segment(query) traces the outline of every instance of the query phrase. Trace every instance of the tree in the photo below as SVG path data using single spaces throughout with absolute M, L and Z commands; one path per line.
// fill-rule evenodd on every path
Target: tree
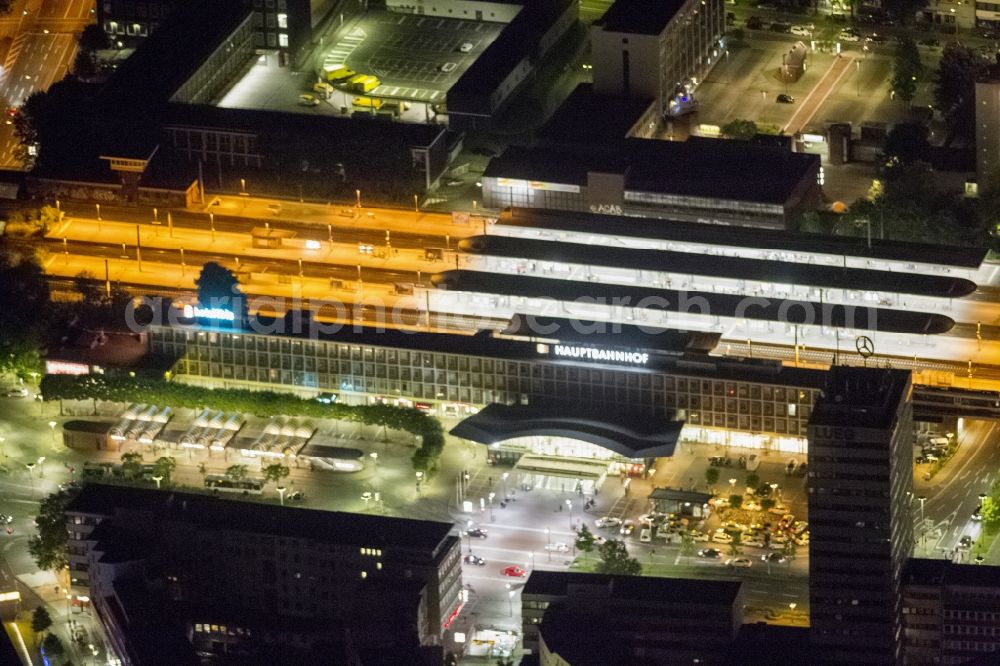
M 760 503 L 762 510 L 767 511 L 775 506 L 776 502 L 773 498 L 763 498 Z
M 26 97 L 13 119 L 14 131 L 19 141 L 18 158 L 27 164 L 33 164 L 31 149 L 39 144 L 45 125 L 52 111 L 48 93 L 44 91 L 37 91 Z
M 3 247 L 0 251 L 0 294 L 0 311 L 3 315 L 0 319 L 0 371 L 12 372 L 22 379 L 26 379 L 34 373 L 39 375 L 44 367 L 41 358 L 52 310 L 49 291 L 43 270 L 34 258 Z
M 85 81 L 91 79 L 97 74 L 97 65 L 96 60 L 92 53 L 82 50 L 78 50 L 71 70 L 76 78 Z
M 750 120 L 733 120 L 721 127 L 720 129 L 722 136 L 729 139 L 744 140 L 749 140 L 754 138 L 759 131 L 755 122 Z
M 746 486 L 749 488 L 755 488 L 759 485 L 760 481 L 759 475 L 754 472 L 749 472 L 746 477 Z
M 46 607 L 44 606 L 37 606 L 34 611 L 33 610 L 31 628 L 34 633 L 41 633 L 46 631 L 52 626 L 53 622 L 51 617 Z
M 886 137 L 883 149 L 884 159 L 888 163 L 909 164 L 925 159 L 929 148 L 927 127 L 919 123 L 907 122 L 895 124 Z
M 986 73 L 987 61 L 974 49 L 956 42 L 951 42 L 945 46 L 937 71 L 934 93 L 935 107 L 943 114 L 952 133 L 969 137 L 973 136 L 975 108 L 975 82 Z
M 597 568 L 598 573 L 621 575 L 641 575 L 641 565 L 638 560 L 629 555 L 624 540 L 609 540 L 599 546 L 599 553 L 602 559 Z
M 710 488 L 716 483 L 717 483 L 720 477 L 720 472 L 718 468 L 714 467 L 708 467 L 705 471 L 705 478 L 707 483 Z
M 248 474 L 248 469 L 247 465 L 237 464 L 228 467 L 225 472 L 225 476 L 232 481 L 237 482 L 244 480 Z
M 121 455 L 122 469 L 123 476 L 128 479 L 133 479 L 138 477 L 142 470 L 142 454 L 135 452 L 126 452 Z
M 743 496 L 740 494 L 732 494 L 729 498 L 729 506 L 734 509 L 738 509 L 741 507 L 743 500 Z
M 78 42 L 81 50 L 92 53 L 96 51 L 110 48 L 110 40 L 104 30 L 98 24 L 88 24 L 79 35 Z
M 175 458 L 168 456 L 164 456 L 157 459 L 154 464 L 154 472 L 155 476 L 160 477 L 168 484 L 171 482 L 172 475 L 176 469 L 177 463 Z
M 923 70 L 919 52 L 913 40 L 908 37 L 903 37 L 897 44 L 895 49 L 894 72 L 891 81 L 891 89 L 896 97 L 905 102 L 910 102 L 915 95 L 917 81 Z
M 279 463 L 275 463 L 264 466 L 262 469 L 265 481 L 270 481 L 277 484 L 283 479 L 289 476 L 290 470 L 288 467 Z
M 231 270 L 215 262 L 209 262 L 204 264 L 199 276 L 195 281 L 198 291 L 198 301 L 204 308 L 220 308 L 230 310 L 237 314 L 242 310 L 235 307 L 243 301 L 243 295 L 240 290 L 237 277 Z
M 67 548 L 68 533 L 64 513 L 65 506 L 76 493 L 72 491 L 59 491 L 49 495 L 40 503 L 39 512 L 35 520 L 37 533 L 29 539 L 28 549 L 39 569 L 58 572 L 68 565 Z
M 42 648 L 50 664 L 54 660 L 57 664 L 65 653 L 65 649 L 60 640 L 55 634 L 48 634 L 42 642 Z
M 582 524 L 577 532 L 576 541 L 576 548 L 585 554 L 585 556 L 593 551 L 595 546 L 595 537 L 586 524 Z
M 499 657 L 497 660 L 497 666 L 514 666 L 514 661 L 510 658 Z
M 680 542 L 680 555 L 686 557 L 691 557 L 697 552 L 697 546 L 693 536 L 690 532 L 686 531 L 681 533 Z

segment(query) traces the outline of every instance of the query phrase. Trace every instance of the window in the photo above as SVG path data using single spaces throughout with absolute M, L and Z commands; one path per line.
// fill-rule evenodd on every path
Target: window
M 278 38 L 278 43 L 279 47 L 287 48 L 289 44 L 288 34 L 283 33 L 279 33 Z
M 287 14 L 283 13 L 279 13 L 277 16 L 277 24 L 279 28 L 286 29 L 288 28 Z

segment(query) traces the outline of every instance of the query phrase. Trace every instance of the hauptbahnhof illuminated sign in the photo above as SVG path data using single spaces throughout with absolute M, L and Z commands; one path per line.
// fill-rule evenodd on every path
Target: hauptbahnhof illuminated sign
M 648 361 L 649 356 L 647 353 L 615 350 L 580 346 L 554 345 L 551 349 L 553 356 L 595 361 L 602 361 L 640 365 L 645 365 Z M 549 345 L 538 345 L 538 353 L 549 353 Z

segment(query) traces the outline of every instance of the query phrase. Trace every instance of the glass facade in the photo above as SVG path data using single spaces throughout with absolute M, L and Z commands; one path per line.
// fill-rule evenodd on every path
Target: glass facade
M 559 361 L 544 357 L 515 359 L 491 357 L 259 334 L 183 328 L 155 327 L 150 329 L 151 352 L 178 357 L 173 373 L 193 381 L 218 385 L 257 388 L 268 384 L 315 392 L 335 392 L 345 403 L 394 398 L 432 403 L 447 411 L 457 403 L 476 407 L 491 403 L 540 406 L 572 405 L 576 408 L 612 409 L 682 420 L 688 425 L 786 437 L 803 437 L 818 389 L 770 384 L 752 380 L 720 379 L 657 370 Z

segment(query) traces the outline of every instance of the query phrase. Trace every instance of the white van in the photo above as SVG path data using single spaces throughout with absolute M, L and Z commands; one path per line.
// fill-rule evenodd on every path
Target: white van
M 746 470 L 749 472 L 753 472 L 757 470 L 759 466 L 760 462 L 760 457 L 756 454 L 752 454 L 748 456 L 746 464 Z
M 640 534 L 640 541 L 643 542 L 648 543 L 652 541 L 652 531 L 648 528 L 644 528 Z

